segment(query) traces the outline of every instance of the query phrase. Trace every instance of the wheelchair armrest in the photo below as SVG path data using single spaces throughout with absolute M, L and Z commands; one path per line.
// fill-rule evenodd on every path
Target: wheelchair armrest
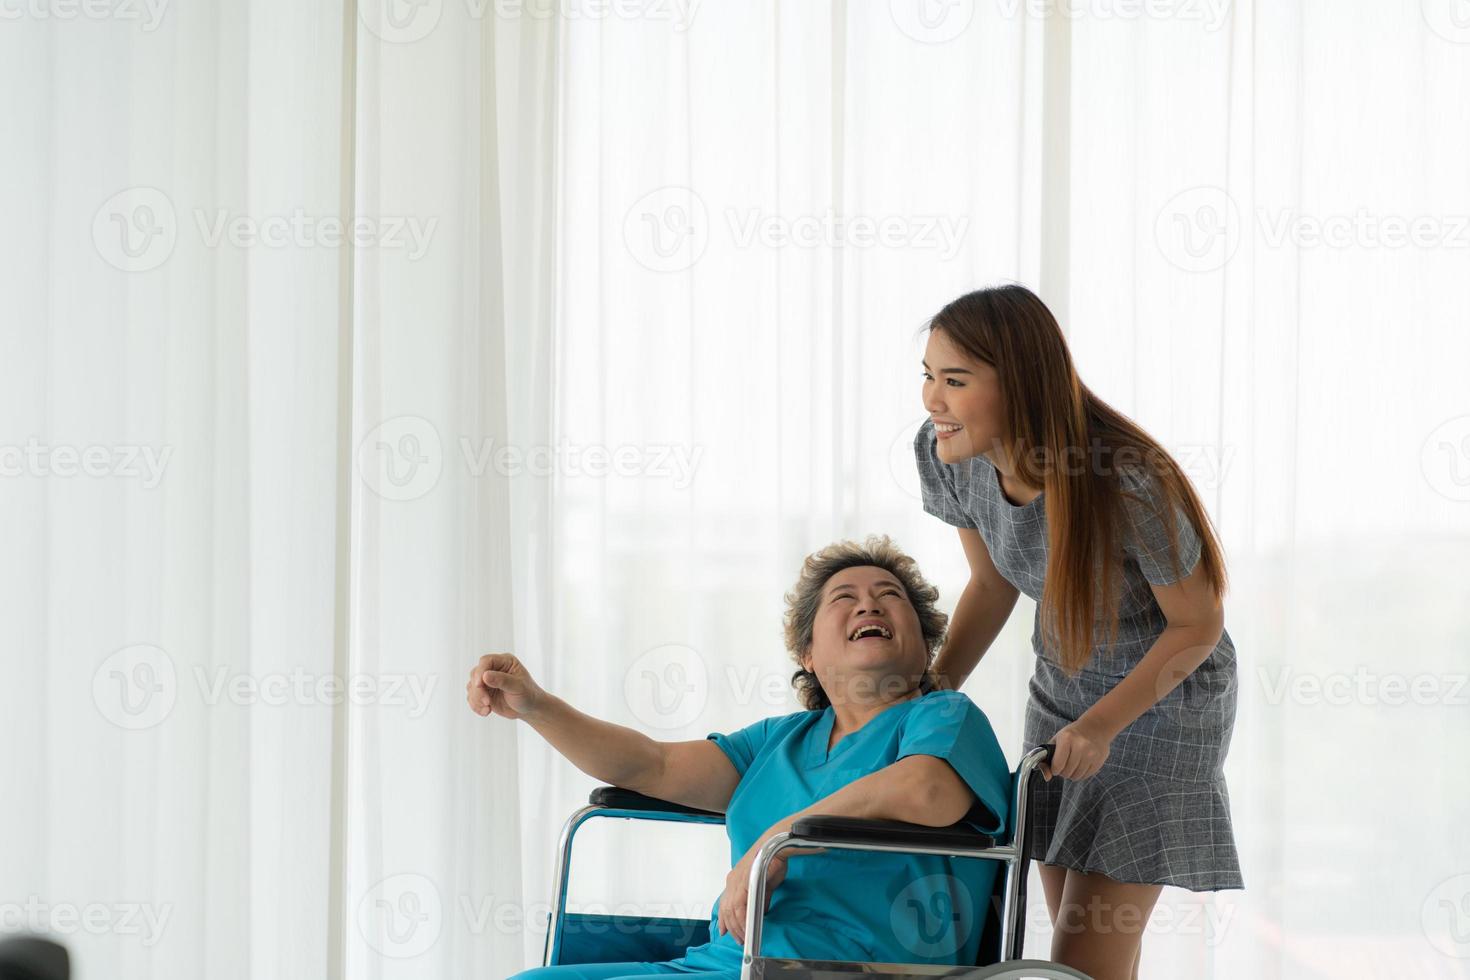
M 704 816 L 724 817 L 723 813 L 694 808 L 644 795 L 624 788 L 611 786 L 602 786 L 592 791 L 589 797 L 589 804 L 613 808 Z
M 988 848 L 994 846 L 994 838 L 979 832 L 963 822 L 944 827 L 935 827 L 890 820 L 873 820 L 840 816 L 814 815 L 797 819 L 792 826 L 792 835 L 799 837 L 809 837 L 835 842 L 904 845 L 910 844 L 967 848 Z

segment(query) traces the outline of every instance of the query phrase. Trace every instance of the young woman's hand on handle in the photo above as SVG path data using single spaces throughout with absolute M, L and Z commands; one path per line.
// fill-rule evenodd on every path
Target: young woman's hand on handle
M 471 709 L 481 716 L 499 715 L 509 719 L 530 719 L 549 699 L 547 693 L 537 684 L 523 664 L 510 653 L 493 653 L 482 656 L 471 672 L 467 688 L 467 699 Z

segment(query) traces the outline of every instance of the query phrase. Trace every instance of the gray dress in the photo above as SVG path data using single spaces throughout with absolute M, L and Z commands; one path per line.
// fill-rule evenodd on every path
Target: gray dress
M 1236 712 L 1236 651 L 1226 631 L 1206 661 L 1115 738 L 1104 766 L 1089 779 L 1039 782 L 1031 858 L 1085 872 L 1098 872 L 1123 882 L 1166 884 L 1198 891 L 1243 888 L 1223 771 Z M 1077 677 L 1069 677 L 1041 641 L 1039 615 L 1031 636 L 1035 663 L 1025 718 L 1025 751 L 1050 740 L 1105 695 L 1149 650 L 1167 623 L 1149 586 L 1181 579 L 1170 558 L 1167 532 L 1153 508 L 1124 496 L 1128 525 L 1119 532 L 1124 553 L 1117 639 L 1108 649 L 1106 624 L 1095 627 L 1093 654 Z M 1033 600 L 1041 600 L 1048 548 L 1044 495 L 1018 507 L 1002 495 L 998 471 L 983 454 L 951 465 L 939 461 L 932 422 L 925 422 L 914 441 L 925 510 L 954 526 L 978 529 L 1000 574 Z M 1187 576 L 1200 556 L 1200 541 L 1185 515 L 1175 514 L 1180 567 Z M 1120 473 L 1123 489 L 1155 504 L 1160 499 L 1155 481 L 1138 469 Z

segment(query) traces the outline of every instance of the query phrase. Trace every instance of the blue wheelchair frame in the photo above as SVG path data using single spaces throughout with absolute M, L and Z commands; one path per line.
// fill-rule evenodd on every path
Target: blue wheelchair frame
M 1030 828 L 1027 809 L 1036 768 L 1050 759 L 1054 747 L 1050 743 L 1027 752 L 1012 777 L 1013 800 L 1003 843 L 963 825 L 932 827 L 902 822 L 817 815 L 796 820 L 791 832 L 774 835 L 757 854 L 751 870 L 741 980 L 840 978 L 854 974 L 894 978 L 979 977 L 971 966 L 803 960 L 759 955 L 766 900 L 766 869 L 773 857 L 786 848 L 817 847 L 997 860 L 1006 864 L 982 926 L 979 967 L 1002 963 L 1022 967 Z M 659 917 L 568 914 L 565 907 L 572 849 L 577 830 L 590 819 L 601 817 L 724 825 L 724 814 L 685 807 L 612 786 L 594 789 L 588 803 L 567 820 L 560 837 L 554 875 L 554 890 L 542 965 L 577 963 L 668 960 L 682 956 L 687 947 L 709 941 L 709 921 Z M 1082 976 L 1060 967 L 1025 961 L 1057 973 L 1024 975 Z M 986 969 L 985 976 L 1010 975 Z

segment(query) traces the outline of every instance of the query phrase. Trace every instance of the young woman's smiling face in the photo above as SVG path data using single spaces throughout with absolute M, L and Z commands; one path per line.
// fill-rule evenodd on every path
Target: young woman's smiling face
M 992 365 L 974 359 L 957 347 L 943 329 L 932 329 L 929 334 L 924 357 L 923 403 L 936 428 L 938 457 L 943 463 L 955 463 L 995 449 L 1005 434 L 1004 407 L 998 373 Z
M 880 694 L 891 700 L 917 688 L 928 663 L 928 651 L 916 612 L 904 588 L 888 570 L 874 566 L 854 566 L 834 574 L 823 587 L 821 600 L 813 624 L 812 641 L 805 666 L 817 674 L 820 683 L 832 701 L 871 701 Z

